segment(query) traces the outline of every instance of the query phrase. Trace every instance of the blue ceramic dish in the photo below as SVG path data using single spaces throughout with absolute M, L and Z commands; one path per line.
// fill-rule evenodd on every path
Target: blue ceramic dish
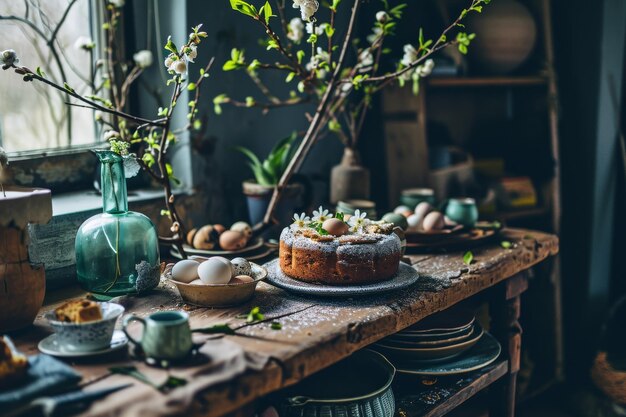
M 58 321 L 53 310 L 47 312 L 44 317 L 46 318 L 57 335 L 57 342 L 62 350 L 73 352 L 83 352 L 100 350 L 109 347 L 117 319 L 121 316 L 124 311 L 124 307 L 116 303 L 104 302 L 99 303 L 102 313 L 102 320 L 83 323 L 71 323 Z

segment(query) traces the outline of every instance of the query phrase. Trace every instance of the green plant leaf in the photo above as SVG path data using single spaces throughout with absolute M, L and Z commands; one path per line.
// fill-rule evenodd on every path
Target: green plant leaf
M 261 13 L 264 17 L 266 24 L 269 24 L 270 18 L 275 16 L 273 13 L 271 6 L 268 0 L 262 7 L 259 12 L 260 15 Z
M 256 19 L 259 17 L 259 14 L 254 6 L 242 0 L 230 0 L 230 4 L 233 10 L 238 11 L 243 14 Z
M 474 256 L 472 252 L 470 251 L 466 251 L 463 257 L 463 263 L 467 265 L 469 265 L 473 262 L 474 258 Z
M 282 324 L 280 322 L 274 321 L 272 323 L 271 321 L 271 326 L 270 326 L 272 330 L 281 330 L 282 328 Z
M 501 241 L 500 246 L 505 249 L 509 249 L 513 246 L 511 242 L 509 241 Z

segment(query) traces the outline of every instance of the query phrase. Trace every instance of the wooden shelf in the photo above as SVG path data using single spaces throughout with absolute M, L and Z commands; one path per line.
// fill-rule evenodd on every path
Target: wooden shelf
M 412 386 L 409 379 L 397 382 L 402 385 L 396 389 L 396 416 L 409 417 L 435 417 L 444 415 L 474 396 L 506 374 L 508 370 L 508 360 L 499 360 L 492 364 L 476 372 L 440 379 L 434 386 L 426 387 L 419 392 L 411 391 Z M 413 378 L 416 385 L 420 383 L 418 378 Z
M 535 86 L 548 85 L 548 78 L 540 75 L 534 76 L 523 76 L 501 77 L 436 77 L 428 78 L 426 84 L 430 87 L 496 87 L 500 86 L 504 87 L 523 86 Z

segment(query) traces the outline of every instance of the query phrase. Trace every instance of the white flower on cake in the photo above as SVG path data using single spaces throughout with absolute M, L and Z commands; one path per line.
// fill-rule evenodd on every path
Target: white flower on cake
M 364 227 L 372 222 L 366 218 L 367 214 L 366 212 L 361 212 L 358 208 L 353 215 L 352 215 L 348 221 L 348 224 L 351 226 L 350 231 L 355 232 L 361 231 Z
M 322 223 L 323 222 L 331 217 L 329 214 L 329 210 L 325 209 L 324 210 L 322 206 L 320 206 L 318 210 L 314 210 L 312 219 L 313 221 Z
M 298 214 L 294 214 L 293 220 L 294 219 L 293 225 L 299 228 L 303 228 L 307 226 L 310 221 L 310 219 L 304 212 L 299 215 Z

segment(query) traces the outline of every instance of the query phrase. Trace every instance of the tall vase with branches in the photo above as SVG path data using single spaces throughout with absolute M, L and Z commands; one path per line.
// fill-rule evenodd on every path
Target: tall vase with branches
M 143 170 L 158 184 L 163 188 L 165 208 L 160 212 L 171 220 L 171 236 L 159 236 L 161 242 L 174 245 L 185 258 L 184 246 L 185 227 L 177 208 L 173 185 L 179 182 L 169 161 L 169 152 L 180 134 L 191 129 L 199 129 L 201 124 L 197 117 L 202 85 L 208 77 L 213 59 L 193 77 L 188 68 L 197 58 L 198 47 L 207 34 L 201 30 L 202 24 L 193 28 L 185 42 L 179 48 L 169 36 L 164 47 L 169 53 L 164 63 L 169 77 L 165 85 L 171 88 L 171 95 L 166 107 L 159 107 L 152 119 L 128 113 L 128 99 L 132 85 L 139 79 L 144 70 L 153 63 L 152 52 L 145 50 L 135 53 L 130 63 L 119 48 L 117 34 L 123 14 L 123 2 L 107 0 L 105 18 L 102 28 L 105 33 L 104 58 L 94 61 L 93 75 L 89 80 L 90 93 L 82 94 L 77 86 L 72 86 L 66 80 L 56 81 L 48 77 L 42 67 L 37 66 L 35 70 L 21 65 L 16 52 L 10 48 L 0 53 L 0 64 L 3 70 L 12 70 L 26 82 L 38 83 L 65 94 L 67 105 L 80 107 L 95 111 L 96 120 L 103 125 L 105 130 L 103 137 L 113 151 L 124 157 L 127 175 Z M 188 102 L 187 123 L 179 128 L 172 125 L 174 113 L 183 91 L 192 92 L 192 100 Z M 87 42 L 84 47 L 88 49 L 96 48 L 94 42 Z M 68 5 L 65 15 L 76 1 L 71 1 Z
M 394 35 L 395 27 L 402 18 L 406 4 L 391 5 L 391 0 L 380 0 L 370 36 L 363 42 L 353 38 L 355 23 L 365 2 L 361 0 L 334 0 L 323 3 L 324 14 L 317 0 L 276 0 L 272 3 L 268 0 L 259 7 L 244 0 L 229 0 L 232 9 L 250 18 L 264 33 L 263 42 L 268 52 L 267 57 L 248 59 L 243 50 L 233 49 L 231 57 L 223 66 L 224 71 L 241 70 L 254 82 L 265 99 L 260 101 L 248 96 L 243 100 L 220 94 L 214 98 L 215 113 L 219 114 L 225 104 L 246 108 L 260 108 L 265 112 L 278 108 L 312 102 L 316 106 L 313 114 L 305 113 L 309 125 L 299 146 L 277 185 L 262 223 L 255 226 L 255 230 L 262 230 L 276 222 L 274 214 L 282 192 L 294 173 L 299 170 L 314 144 L 326 133 L 334 133 L 348 149 L 355 150 L 374 95 L 394 82 L 403 85 L 409 81 L 416 94 L 419 87 L 420 79 L 429 75 L 434 65 L 432 56 L 448 46 L 456 46 L 461 53 L 466 53 L 474 35 L 464 31 L 463 21 L 469 13 L 480 13 L 489 0 L 468 0 L 468 7 L 461 10 L 457 18 L 435 38 L 427 39 L 420 28 L 416 43 L 404 45 L 404 53 L 393 71 L 381 72 L 381 57 L 390 52 L 385 46 L 385 40 Z M 285 82 L 296 87 L 287 98 L 278 98 L 263 81 L 261 73 L 268 71 L 285 73 Z M 337 21 L 347 21 L 338 14 L 341 1 L 351 1 L 346 31 L 342 39 L 337 38 Z M 299 10 L 300 16 L 289 19 L 287 3 Z M 323 13 L 327 19 L 320 18 Z

